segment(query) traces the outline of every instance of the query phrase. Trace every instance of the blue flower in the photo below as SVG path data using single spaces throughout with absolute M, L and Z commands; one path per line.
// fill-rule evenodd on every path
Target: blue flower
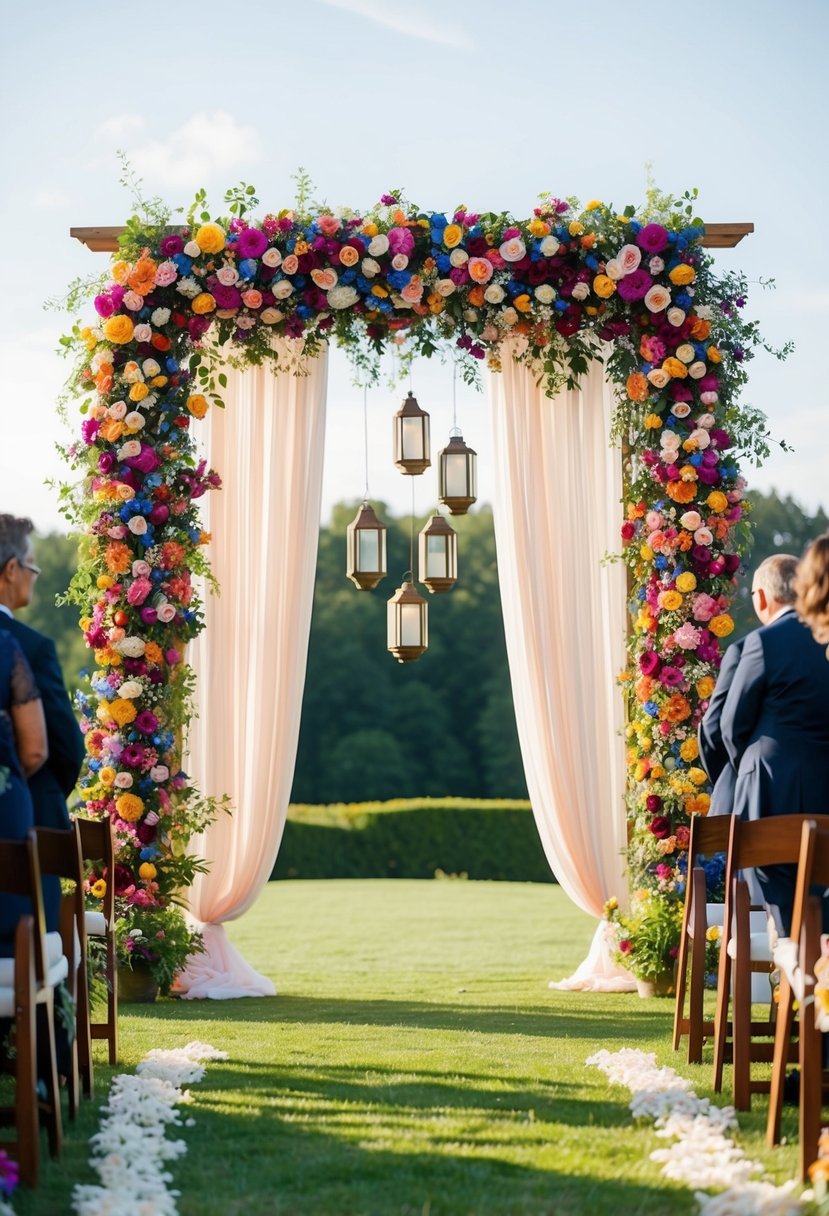
M 185 277 L 190 274 L 193 264 L 192 259 L 183 253 L 180 253 L 173 256 L 172 260 L 178 268 L 181 277 Z
M 435 259 L 438 271 L 442 274 L 448 273 L 451 268 L 451 264 L 450 257 L 444 253 L 442 254 L 438 254 Z
M 413 274 L 408 269 L 397 271 L 391 271 L 387 276 L 387 281 L 392 288 L 398 291 L 402 290 L 411 280 Z
M 245 259 L 238 263 L 238 271 L 241 277 L 247 280 L 252 280 L 255 276 L 259 265 L 255 259 Z
M 659 712 L 659 707 L 657 703 L 653 701 L 649 701 L 644 704 L 644 709 L 647 714 L 652 717 L 657 717 Z
M 686 292 L 680 292 L 675 298 L 675 304 L 684 310 L 687 310 L 692 305 L 692 298 Z

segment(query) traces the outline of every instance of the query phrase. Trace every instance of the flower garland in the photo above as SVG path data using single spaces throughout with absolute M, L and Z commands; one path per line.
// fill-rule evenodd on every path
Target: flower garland
M 696 1096 L 690 1082 L 668 1067 L 658 1067 L 655 1054 L 627 1048 L 613 1053 L 603 1049 L 587 1059 L 587 1065 L 599 1068 L 612 1083 L 626 1086 L 633 1095 L 629 1108 L 633 1117 L 654 1119 L 658 1137 L 676 1141 L 666 1149 L 655 1150 L 649 1157 L 662 1165 L 662 1173 L 672 1180 L 706 1189 L 723 1188 L 722 1193 L 711 1196 L 698 1189 L 696 1196 L 701 1216 L 793 1216 L 807 1210 L 802 1200 L 793 1194 L 797 1183 L 789 1182 L 778 1188 L 770 1183 L 751 1180 L 751 1176 L 762 1170 L 762 1165 L 747 1158 L 726 1133 L 738 1125 L 733 1106 L 720 1107 Z
M 73 1209 L 80 1216 L 176 1216 L 178 1192 L 168 1189 L 172 1178 L 164 1165 L 183 1156 L 187 1150 L 185 1141 L 166 1139 L 167 1127 L 182 1125 L 177 1107 L 190 1101 L 190 1094 L 182 1087 L 200 1081 L 204 1075 L 203 1061 L 228 1059 L 227 1054 L 203 1043 L 194 1041 L 179 1049 L 150 1051 L 133 1074 L 118 1074 L 112 1082 L 100 1129 L 92 1138 L 92 1166 L 100 1180 L 100 1185 L 77 1185 L 73 1195 Z
M 200 193 L 181 230 L 170 229 L 170 214 L 158 206 L 129 221 L 118 256 L 94 300 L 97 323 L 76 327 L 65 343 L 80 356 L 70 388 L 83 396 L 82 442 L 68 450 L 81 482 L 65 491 L 67 513 L 84 535 L 81 566 L 70 591 L 97 666 L 82 702 L 89 759 L 82 787 L 88 813 L 112 815 L 120 847 L 115 879 L 120 911 L 140 928 L 140 908 L 165 906 L 199 868 L 186 843 L 217 809 L 197 795 L 177 762 L 188 719 L 193 676 L 183 661 L 184 645 L 203 625 L 191 575 L 208 573 L 196 499 L 221 483 L 195 456 L 190 427 L 221 399 L 221 347 L 241 366 L 286 358 L 273 338 L 302 339 L 308 353 L 334 337 L 374 376 L 386 341 L 406 342 L 405 358 L 451 344 L 471 379 L 481 358 L 497 368 L 501 342 L 518 336 L 517 357 L 537 370 L 551 396 L 563 383 L 574 384 L 605 342 L 609 376 L 621 389 L 616 432 L 627 448 L 628 514 L 621 536 L 633 586 L 635 621 L 629 647 L 630 865 L 634 887 L 677 896 L 691 813 L 707 810 L 706 774 L 696 763 L 695 732 L 719 662 L 719 642 L 733 627 L 727 609 L 746 536 L 735 446 L 762 453 L 765 438 L 758 414 L 735 406 L 757 333 L 740 319 L 744 285 L 714 276 L 690 194 L 677 202 L 652 192 L 644 213 L 546 196 L 527 221 L 492 213 L 422 211 L 395 191 L 365 215 L 299 206 L 259 220 L 247 219 L 253 188 L 228 193 L 229 216 L 213 220 Z M 91 891 L 100 894 L 103 875 L 93 875 Z

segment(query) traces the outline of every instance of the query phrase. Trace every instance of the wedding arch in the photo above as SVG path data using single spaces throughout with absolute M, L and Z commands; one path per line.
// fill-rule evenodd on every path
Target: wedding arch
M 752 225 L 703 225 L 695 216 L 695 192 L 676 200 L 651 191 L 642 210 L 544 196 L 531 217 L 422 210 L 395 192 L 361 214 L 298 205 L 256 221 L 252 186 L 227 194 L 227 214 L 214 220 L 201 192 L 179 228 L 161 205 L 151 205 L 120 230 L 72 229 L 90 248 L 116 251 L 109 275 L 94 296 L 95 322 L 76 325 L 64 342 L 78 357 L 70 394 L 81 397 L 81 438 L 67 453 L 79 479 L 63 491 L 66 512 L 81 534 L 81 563 L 70 592 L 97 665 L 81 702 L 88 757 L 81 785 L 87 814 L 111 814 L 120 846 L 115 876 L 122 946 L 148 960 L 179 926 L 171 902 L 186 887 L 206 952 L 192 958 L 182 985 L 189 995 L 227 996 L 274 990 L 229 948 L 220 925 L 245 910 L 269 875 L 281 840 L 293 769 L 305 666 L 320 506 L 327 342 L 345 346 L 368 381 L 390 341 L 408 358 L 450 350 L 471 380 L 482 363 L 489 367 L 497 470 L 494 509 L 507 643 L 522 753 L 534 812 L 550 866 L 571 898 L 598 918 L 607 899 L 623 897 L 623 853 L 634 892 L 678 899 L 692 813 L 708 810 L 708 779 L 697 763 L 696 728 L 714 682 L 748 525 L 737 455 L 764 451 L 762 415 L 737 401 L 747 362 L 760 340 L 755 324 L 742 320 L 746 284 L 739 274 L 716 274 L 707 247 L 735 244 Z M 591 959 L 575 983 L 614 987 L 599 933 Z M 231 795 L 232 817 L 200 789 Z M 199 455 L 195 423 L 207 428 L 206 456 Z M 222 596 L 206 594 L 211 579 L 222 584 Z M 212 646 L 195 641 L 208 623 Z M 620 549 L 623 562 L 601 560 Z

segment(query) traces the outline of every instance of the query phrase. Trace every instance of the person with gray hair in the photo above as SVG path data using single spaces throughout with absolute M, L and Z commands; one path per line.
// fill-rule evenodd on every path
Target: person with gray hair
M 784 553 L 765 559 L 753 574 L 752 603 L 762 625 L 744 640 L 721 713 L 721 738 L 736 773 L 732 812 L 746 820 L 796 813 L 829 814 L 829 664 L 825 661 L 824 650 L 795 611 L 795 577 L 799 559 Z M 781 937 L 789 934 L 794 894 L 796 866 L 776 866 L 754 872 L 770 914 Z
M 36 826 L 65 829 L 70 826 L 66 800 L 76 785 L 85 754 L 83 738 L 71 707 L 53 640 L 14 618 L 14 613 L 31 602 L 35 583 L 40 571 L 35 561 L 32 539 L 34 527 L 30 519 L 0 513 L 0 628 L 16 639 L 28 663 L 41 696 L 48 737 L 48 760 L 28 778 Z M 43 881 L 47 928 L 53 930 L 59 928 L 60 879 L 49 875 Z

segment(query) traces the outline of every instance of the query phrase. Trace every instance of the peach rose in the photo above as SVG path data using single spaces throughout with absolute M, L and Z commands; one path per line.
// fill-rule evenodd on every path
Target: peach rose
M 492 265 L 486 258 L 478 257 L 473 257 L 469 259 L 467 268 L 471 279 L 475 282 L 481 284 L 485 284 L 490 281 L 494 272 Z
M 329 291 L 335 286 L 338 280 L 338 276 L 333 269 L 328 268 L 326 269 L 313 269 L 311 272 L 311 278 L 317 287 L 324 291 Z
M 295 254 L 290 254 L 282 261 L 282 268 L 284 274 L 291 275 L 295 274 L 298 268 L 298 259 Z
M 339 230 L 341 225 L 339 220 L 334 216 L 330 214 L 319 216 L 316 221 L 317 227 L 322 234 L 329 237 L 334 236 Z
M 671 302 L 671 295 L 666 287 L 656 284 L 649 289 L 644 298 L 645 305 L 650 312 L 655 313 L 665 310 Z
M 359 258 L 359 252 L 352 246 L 345 245 L 339 251 L 338 258 L 341 264 L 346 267 L 351 267 L 355 265 Z
M 623 277 L 629 274 L 640 267 L 642 255 L 641 251 L 638 246 L 630 244 L 624 245 L 616 256 L 616 259 L 621 267 Z

